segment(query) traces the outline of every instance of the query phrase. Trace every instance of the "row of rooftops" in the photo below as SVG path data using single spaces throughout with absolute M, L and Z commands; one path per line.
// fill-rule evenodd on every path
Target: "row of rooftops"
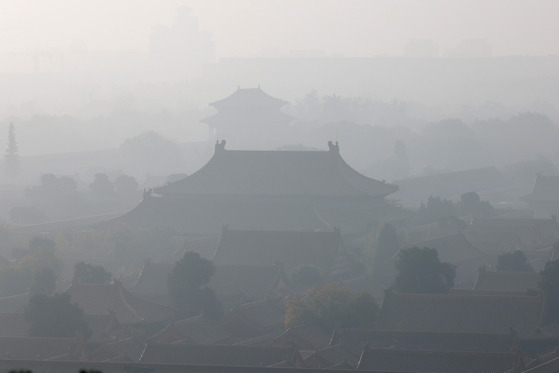
M 540 330 L 543 302 L 542 297 L 516 294 L 483 295 L 479 292 L 456 294 L 397 294 L 387 290 L 377 322 L 377 330 L 360 330 L 338 329 L 330 336 L 313 325 L 302 325 L 282 332 L 283 311 L 280 299 L 263 300 L 236 307 L 223 319 L 216 323 L 203 316 L 172 322 L 162 331 L 146 339 L 128 338 L 128 342 L 111 342 L 104 348 L 81 347 L 62 354 L 58 359 L 104 359 L 108 361 L 138 361 L 142 364 L 187 364 L 239 366 L 280 366 L 324 368 L 333 366 L 378 371 L 452 372 L 475 368 L 479 372 L 496 372 L 508 363 L 508 369 L 519 363 L 519 355 L 513 351 L 519 342 L 545 339 L 558 340 L 558 335 L 545 335 Z M 126 297 L 127 293 L 117 284 L 73 284 L 73 288 L 85 297 L 103 294 L 98 290 L 111 288 L 109 299 L 115 294 Z M 139 311 L 143 305 L 127 297 L 127 305 Z M 25 345 L 25 340 L 9 344 L 5 351 Z M 113 321 L 113 326 L 104 326 L 107 333 L 114 333 L 120 329 Z M 28 343 L 41 344 L 35 338 Z M 93 294 L 90 288 L 97 288 Z M 118 311 L 113 314 L 118 318 Z

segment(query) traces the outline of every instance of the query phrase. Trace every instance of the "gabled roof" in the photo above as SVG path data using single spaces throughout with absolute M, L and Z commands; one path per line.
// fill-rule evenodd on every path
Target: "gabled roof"
M 520 272 L 496 271 L 480 270 L 474 288 L 476 290 L 505 291 L 524 293 L 529 290 L 538 290 L 539 286 L 538 285 L 540 278 L 539 274 L 535 272 Z
M 143 363 L 187 364 L 202 365 L 234 366 L 253 367 L 266 367 L 286 360 L 290 361 L 294 352 L 293 347 L 273 346 L 249 346 L 227 345 L 206 345 L 184 344 L 148 344 L 145 349 L 140 360 Z
M 242 294 L 246 300 L 258 300 L 270 296 L 279 295 L 275 292 L 283 285 L 287 285 L 287 281 L 286 276 L 281 265 L 276 264 L 270 265 L 255 265 L 242 264 L 238 265 L 216 265 L 215 272 L 208 285 L 218 295 L 227 295 Z
M 162 330 L 148 338 L 149 343 L 165 344 L 178 342 L 183 343 L 212 344 L 224 344 L 230 340 L 230 336 L 218 327 L 216 320 L 211 319 L 203 315 L 198 316 L 178 321 L 173 321 Z
M 464 236 L 461 232 L 460 232 L 446 236 L 439 237 L 424 241 L 415 243 L 410 246 L 416 246 L 420 248 L 433 248 L 437 250 L 441 262 L 446 262 L 454 264 L 485 255 L 481 251 L 474 247 Z
M 382 371 L 400 371 L 454 373 L 502 373 L 514 367 L 518 357 L 512 353 L 483 353 L 461 352 L 425 351 L 410 351 L 394 349 L 365 349 L 361 357 L 358 367 L 359 370 Z
M 276 107 L 278 108 L 287 104 L 288 102 L 273 97 L 264 92 L 260 87 L 256 88 L 245 88 L 243 89 L 239 88 L 231 95 L 223 99 L 210 103 L 210 105 L 215 107 L 219 110 L 223 109 L 234 108 L 261 107 Z
M 140 295 L 147 294 L 167 294 L 168 292 L 167 280 L 175 265 L 175 263 L 157 263 L 150 260 L 146 260 L 141 272 L 132 288 L 130 290 Z
M 79 344 L 76 338 L 48 338 L 26 337 L 0 337 L 0 358 L 12 360 L 23 360 L 27 359 L 34 360 L 44 360 L 65 354 L 71 354 L 75 351 Z
M 295 368 L 284 367 L 272 368 L 250 367 L 228 366 L 207 366 L 193 365 L 171 364 L 155 364 L 120 362 L 103 362 L 49 361 L 23 360 L 15 362 L 12 360 L 0 360 L 0 370 L 5 371 L 20 370 L 22 367 L 35 373 L 75 373 L 81 371 L 99 371 L 105 373 L 124 373 L 139 372 L 162 373 L 261 373 L 265 371 L 267 373 L 301 373 L 301 368 Z M 325 370 L 304 369 L 308 373 L 323 373 Z M 346 368 L 330 370 L 333 373 L 347 373 Z
M 90 343 L 111 342 L 116 340 L 130 337 L 131 331 L 121 325 L 113 312 L 102 315 L 83 315 L 92 333 L 91 337 L 86 341 Z
M 341 344 L 334 345 L 331 345 L 315 351 L 303 360 L 306 367 L 313 368 L 326 368 L 344 363 L 344 362 L 353 368 L 357 366 L 361 352 L 356 354 L 348 350 Z
M 395 182 L 400 186 L 400 190 L 394 197 L 402 200 L 405 205 L 419 205 L 421 201 L 425 201 L 431 196 L 436 196 L 449 199 L 458 197 L 462 194 L 468 192 L 478 192 L 507 186 L 509 183 L 503 175 L 494 167 L 485 167 L 475 169 L 453 172 L 443 173 L 400 180 Z
M 0 297 L 0 312 L 11 313 L 18 313 L 23 312 L 25 307 L 29 301 L 29 292 L 18 294 L 4 297 Z
M 277 264 L 267 265 L 260 265 L 241 264 L 237 265 L 216 265 L 214 275 L 212 276 L 208 285 L 214 291 L 218 297 L 221 295 L 243 295 L 246 300 L 258 300 L 270 295 L 275 295 L 274 291 L 281 283 L 286 281 L 286 277 L 282 270 L 282 266 Z M 141 273 L 132 289 L 135 292 L 140 295 L 152 295 L 157 294 L 163 296 L 168 293 L 167 280 L 175 265 L 174 263 L 157 263 L 150 261 L 146 261 Z
M 135 337 L 131 337 L 106 344 L 107 349 L 109 354 L 112 352 L 111 358 L 118 356 L 126 356 L 134 361 L 139 361 L 140 357 L 144 350 L 146 345 L 145 340 Z
M 291 327 L 269 342 L 269 344 L 276 345 L 295 345 L 300 350 L 317 350 L 325 347 L 329 345 L 331 337 L 331 334 L 324 331 L 322 327 L 315 323 L 313 322 Z
M 190 235 L 219 235 L 224 225 L 228 225 L 233 229 L 280 230 L 305 230 L 328 229 L 327 225 L 317 217 L 312 201 L 290 198 L 241 198 L 215 197 L 210 196 L 206 197 L 152 197 L 146 198 L 135 208 L 127 214 L 116 220 L 133 227 L 144 228 L 159 226 L 169 227 L 177 232 Z
M 413 294 L 395 293 L 389 290 L 385 295 L 376 324 L 376 329 L 389 330 L 443 332 L 498 333 L 504 334 L 514 330 L 520 337 L 532 335 L 540 325 L 543 309 L 543 301 L 541 296 L 513 295 L 444 294 Z
M 168 319 L 172 316 L 172 311 L 168 308 L 147 302 L 140 299 L 125 290 L 119 282 L 115 282 L 110 284 L 98 284 L 80 283 L 75 280 L 65 292 L 71 296 L 71 300 L 79 305 L 84 311 L 85 315 L 103 315 L 114 312 L 118 321 L 121 323 L 127 324 L 145 321 L 160 321 Z
M 536 177 L 533 188 L 530 194 L 524 196 L 520 198 L 527 202 L 559 202 L 559 176 L 553 175 L 544 175 L 538 174 Z
M 257 196 L 278 197 L 282 196 L 317 197 L 383 197 L 396 191 L 397 187 L 365 176 L 352 169 L 340 156 L 338 146 L 330 143 L 330 151 L 262 151 L 226 150 L 224 141 L 216 145 L 215 153 L 208 163 L 195 173 L 183 179 L 159 188 L 154 188 L 156 193 L 166 196 Z
M 22 337 L 26 336 L 29 328 L 29 324 L 24 318 L 24 313 L 0 313 L 0 337 Z
M 219 323 L 220 327 L 232 335 L 242 337 L 253 337 L 265 334 L 269 332 L 283 330 L 285 315 L 285 308 L 280 298 L 274 299 L 265 299 L 240 305 L 231 310 L 225 314 Z
M 341 236 L 339 231 L 327 232 L 266 231 L 238 231 L 225 228 L 222 233 L 219 246 L 214 257 L 214 264 L 219 265 L 240 265 L 244 264 L 257 265 L 271 265 L 280 262 L 288 275 L 297 267 L 304 265 L 314 265 L 322 269 L 326 274 L 330 272 L 337 256 L 343 253 Z
M 538 219 L 528 218 L 475 218 L 468 229 L 476 229 L 498 231 L 504 231 L 515 232 L 519 237 L 522 243 L 529 248 L 541 248 L 552 245 L 557 238 L 559 233 L 559 226 L 555 220 L 550 218 L 542 218 Z
M 355 353 L 360 353 L 367 346 L 371 348 L 386 349 L 418 350 L 425 351 L 458 351 L 481 352 L 513 352 L 514 342 L 514 337 L 512 333 L 504 334 L 470 333 L 436 332 L 421 332 L 399 331 L 376 330 L 370 329 L 338 329 L 333 332 L 331 344 L 341 344 L 347 349 Z
M 490 230 L 470 229 L 466 229 L 461 231 L 465 238 L 474 246 L 486 253 L 498 253 L 514 251 L 522 248 L 522 243 L 517 232 L 510 230 L 511 231 L 501 230 Z

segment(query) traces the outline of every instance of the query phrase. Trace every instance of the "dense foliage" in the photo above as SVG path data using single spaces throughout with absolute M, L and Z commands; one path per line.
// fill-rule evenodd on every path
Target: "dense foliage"
M 28 248 L 14 248 L 11 253 L 15 258 L 15 262 L 6 262 L 0 263 L 0 294 L 4 296 L 19 294 L 29 291 L 34 291 L 45 294 L 46 293 L 50 294 L 54 289 L 56 278 L 60 272 L 62 266 L 62 262 L 55 254 L 57 248 L 53 240 L 41 237 L 34 237 L 29 243 Z M 46 283 L 41 284 L 42 280 Z
M 176 264 L 168 278 L 168 289 L 171 300 L 181 316 L 185 317 L 196 316 L 202 312 L 209 316 L 218 316 L 221 312 L 221 305 L 217 300 L 212 289 L 206 286 L 215 272 L 215 268 L 212 262 L 206 259 L 200 257 L 199 253 L 190 252 L 186 252 L 182 258 Z
M 399 252 L 398 258 L 396 264 L 396 268 L 398 272 L 394 284 L 395 290 L 406 293 L 445 293 L 454 286 L 454 282 L 456 266 L 448 263 L 441 263 L 439 259 L 437 250 L 432 248 L 423 248 L 413 247 L 408 249 L 404 249 Z
M 548 261 L 545 266 L 543 271 L 540 273 L 541 277 L 539 285 L 540 289 L 543 290 L 546 301 L 548 316 L 551 320 L 559 321 L 559 260 L 552 261 Z
M 513 252 L 500 254 L 498 257 L 496 269 L 500 271 L 519 272 L 533 272 L 534 270 L 528 262 L 526 257 L 523 251 L 518 250 Z
M 58 293 L 52 296 L 38 295 L 31 297 L 29 303 L 26 307 L 24 313 L 24 317 L 30 324 L 28 332 L 30 336 L 37 337 L 73 337 L 79 333 L 86 339 L 91 336 L 91 332 L 85 320 L 83 311 L 77 304 L 72 303 L 69 295 Z
M 329 284 L 324 286 L 312 288 L 302 295 L 295 294 L 288 299 L 286 305 L 286 312 L 285 323 L 287 327 L 303 324 L 309 322 L 315 322 L 322 326 L 325 330 L 331 330 L 336 326 L 340 326 L 346 328 L 368 328 L 373 327 L 379 309 L 373 297 L 369 294 L 364 292 L 354 296 L 345 288 L 336 284 Z

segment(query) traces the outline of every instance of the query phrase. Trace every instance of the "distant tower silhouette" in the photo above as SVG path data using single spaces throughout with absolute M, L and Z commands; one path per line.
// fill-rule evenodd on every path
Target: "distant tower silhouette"
M 243 89 L 239 86 L 233 94 L 221 100 L 209 104 L 216 109 L 217 113 L 200 121 L 207 124 L 209 129 L 209 142 L 214 143 L 221 138 L 226 138 L 237 144 L 257 139 L 261 141 L 273 141 L 286 130 L 293 119 L 290 115 L 281 112 L 281 108 L 289 103 L 285 101 L 268 95 L 260 87 Z
M 19 161 L 18 150 L 15 133 L 15 128 L 13 124 L 14 123 L 10 123 L 8 135 L 8 146 L 5 155 L 5 170 L 7 175 L 12 177 L 17 175 L 19 170 Z

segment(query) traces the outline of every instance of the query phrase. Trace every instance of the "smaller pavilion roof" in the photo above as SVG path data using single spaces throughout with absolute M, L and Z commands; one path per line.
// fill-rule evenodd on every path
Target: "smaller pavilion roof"
M 271 96 L 264 92 L 260 87 L 256 88 L 246 88 L 242 89 L 239 87 L 236 91 L 226 98 L 210 103 L 210 106 L 214 106 L 218 109 L 235 108 L 251 106 L 256 107 L 263 107 L 267 106 L 278 107 L 285 106 L 288 102 Z

